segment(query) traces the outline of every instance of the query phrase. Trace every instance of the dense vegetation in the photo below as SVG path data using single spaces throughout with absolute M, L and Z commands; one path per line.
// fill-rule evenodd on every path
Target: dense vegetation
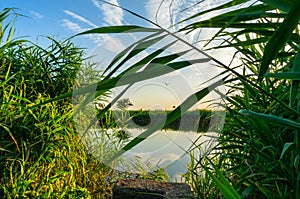
M 149 111 L 141 110 L 143 111 L 133 110 L 114 110 L 106 117 L 100 118 L 98 122 L 101 127 L 105 127 L 109 123 L 111 128 L 111 126 L 123 128 L 147 128 L 151 125 L 165 119 L 165 115 L 172 111 Z M 173 121 L 168 125 L 163 127 L 164 130 L 177 130 L 184 131 L 207 132 L 209 125 L 211 114 L 211 110 L 197 110 L 193 111 L 189 111 L 185 113 L 180 117 Z M 180 128 L 181 121 L 182 117 L 186 122 L 185 128 Z
M 211 159 L 229 180 L 241 197 L 250 198 L 300 198 L 299 162 L 300 148 L 299 137 L 300 123 L 299 78 L 300 60 L 299 45 L 300 37 L 299 33 L 300 1 L 262 1 L 262 4 L 254 4 L 249 7 L 238 9 L 222 14 L 211 19 L 209 24 L 205 20 L 191 25 L 186 29 L 194 29 L 204 26 L 220 26 L 234 29 L 229 31 L 224 30 L 216 37 L 229 36 L 221 46 L 215 48 L 234 47 L 242 63 L 240 73 L 230 70 L 233 74 L 227 85 L 229 89 L 227 95 L 227 112 L 225 126 L 219 140 L 219 145 L 211 155 Z M 208 197 L 200 192 L 202 188 L 198 186 L 199 194 L 204 198 Z M 230 188 L 224 190 L 219 186 L 224 195 Z M 194 168 L 195 170 L 200 165 L 198 161 Z M 228 18 L 233 20 L 226 24 Z
M 111 194 L 111 187 L 118 177 L 127 177 L 131 174 L 123 173 L 117 173 L 89 154 L 82 142 L 80 135 L 75 127 L 73 106 L 71 98 L 63 98 L 59 100 L 51 100 L 57 97 L 72 92 L 74 88 L 93 80 L 88 78 L 99 71 L 91 70 L 94 65 L 85 66 L 84 50 L 74 45 L 70 40 L 58 41 L 49 37 L 51 45 L 45 48 L 25 40 L 13 39 L 14 24 L 7 19 L 13 14 L 12 9 L 5 9 L 0 12 L 0 42 L 0 97 L 1 101 L 0 108 L 0 196 L 4 198 L 109 198 Z M 163 170 L 150 173 L 141 174 L 139 178 L 167 180 L 166 174 Z M 77 79 L 85 80 L 79 83 Z
M 257 3 L 252 3 L 247 0 L 232 0 L 191 16 L 187 16 L 186 20 L 195 20 L 178 31 L 186 34 L 206 27 L 219 29 L 213 39 L 224 41 L 213 48 L 234 48 L 242 64 L 232 67 L 225 65 L 210 57 L 223 71 L 224 76 L 223 81 L 228 88 L 226 102 L 227 112 L 225 126 L 220 134 L 218 146 L 206 157 L 195 157 L 191 151 L 190 171 L 185 175 L 185 179 L 192 186 L 197 198 L 296 198 L 300 198 L 300 172 L 299 168 L 300 154 L 300 119 L 299 83 L 300 79 L 299 22 L 300 0 L 281 0 L 275 1 L 263 0 Z M 0 194 L 8 198 L 23 197 L 99 197 L 109 197 L 110 183 L 105 179 L 112 171 L 87 154 L 73 125 L 72 108 L 70 99 L 73 86 L 80 83 L 74 81 L 83 60 L 83 52 L 69 41 L 58 42 L 52 39 L 53 45 L 46 49 L 25 41 L 13 40 L 3 32 L 9 33 L 10 24 L 2 23 L 9 13 L 7 9 L 2 11 L 0 17 L 1 29 L 0 64 L 0 94 L 2 103 L 0 109 L 0 128 L 1 132 L 0 155 Z M 90 93 L 90 86 L 81 88 L 77 94 L 87 96 L 83 102 L 82 107 L 108 91 L 116 85 L 130 85 L 138 81 L 171 72 L 161 67 L 154 67 L 158 63 L 176 70 L 190 66 L 198 60 L 183 62 L 176 60 L 179 54 L 166 56 L 161 54 L 169 45 L 150 53 L 135 64 L 128 67 L 124 72 L 116 73 L 127 61 L 155 43 L 171 36 L 180 40 L 176 35 L 152 22 L 158 28 L 143 28 L 135 26 L 104 27 L 88 31 L 81 34 L 94 34 L 149 32 L 150 34 L 117 55 L 104 73 L 104 78 L 96 85 L 97 93 Z M 183 109 L 178 108 L 168 113 L 164 127 L 168 126 L 197 102 L 188 97 L 182 104 Z M 108 161 L 112 161 L 151 135 L 160 127 L 155 125 L 142 134 L 144 138 L 134 139 L 126 145 Z M 209 87 L 197 91 L 194 95 L 200 100 L 221 83 L 217 78 Z M 107 115 L 110 108 L 118 98 L 99 111 L 98 120 Z M 210 12 L 215 14 L 209 20 L 202 20 L 201 16 Z M 192 49 L 209 57 L 203 50 L 191 46 Z M 147 66 L 144 71 L 139 71 L 143 65 Z M 125 75 L 126 81 L 120 81 Z
M 37 107 L 33 110 L 26 109 L 36 105 L 41 102 L 71 91 L 76 83 L 75 80 L 83 61 L 83 51 L 68 40 L 64 41 L 59 41 L 49 38 L 53 43 L 46 49 L 26 41 L 20 40 L 10 40 L 11 35 L 6 34 L 13 31 L 13 24 L 5 23 L 11 9 L 6 9 L 1 12 L 0 24 L 4 27 L 1 31 L 0 78 L 0 166 L 0 195 L 4 198 L 71 198 L 106 197 L 110 195 L 110 183 L 105 179 L 112 171 L 105 168 L 99 171 L 100 163 L 87 154 L 73 125 L 73 107 L 70 99 L 55 101 Z

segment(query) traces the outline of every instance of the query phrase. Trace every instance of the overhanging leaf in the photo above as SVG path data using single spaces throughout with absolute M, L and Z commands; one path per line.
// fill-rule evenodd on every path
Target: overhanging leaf
M 261 0 L 261 1 L 266 3 L 274 7 L 287 12 L 292 8 L 295 2 L 295 0 Z
M 265 76 L 266 77 L 278 79 L 287 79 L 296 80 L 300 80 L 300 72 L 285 72 L 283 73 L 266 73 Z
M 291 107 L 298 102 L 297 101 L 297 97 L 300 84 L 300 74 L 298 79 L 293 79 L 292 83 L 291 81 L 290 96 L 290 103 L 289 103 Z M 295 58 L 293 65 L 293 72 L 296 73 L 300 73 L 300 44 L 299 44 L 298 48 L 298 52 Z
M 75 36 L 87 34 L 103 34 L 120 33 L 128 33 L 145 32 L 161 32 L 161 29 L 151 28 L 147 28 L 139 26 L 129 26 L 123 25 L 121 26 L 110 26 L 97 28 L 82 32 L 76 35 Z
M 262 120 L 270 124 L 278 126 L 283 126 L 298 130 L 300 130 L 300 123 L 296 122 L 295 122 L 291 120 L 276 116 L 272 115 L 265 114 L 253 112 L 254 111 L 245 110 L 241 110 L 238 112 L 242 114 L 257 119 Z
M 264 76 L 268 69 L 272 61 L 283 47 L 289 38 L 292 34 L 294 30 L 297 26 L 299 22 L 300 16 L 299 12 L 300 8 L 300 1 L 296 1 L 296 3 L 287 15 L 283 22 L 275 32 L 267 44 L 265 48 L 261 64 L 259 74 L 260 79 Z
M 151 46 L 160 41 L 166 36 L 164 35 L 162 36 L 156 37 L 152 39 L 144 41 L 138 42 L 136 46 L 134 46 L 132 50 L 130 50 L 128 54 L 108 75 L 106 75 L 105 79 L 107 79 L 114 75 L 115 72 L 119 69 L 129 60 L 140 53 L 147 49 Z M 106 70 L 110 69 L 112 65 L 110 64 L 106 69 Z M 113 60 L 112 64 L 114 62 Z
M 121 77 L 126 76 L 129 74 L 133 74 L 146 65 L 147 65 L 144 70 L 145 70 L 149 69 L 151 65 L 150 64 L 152 63 L 164 65 L 183 55 L 188 52 L 189 52 L 189 50 L 178 53 L 160 57 L 156 57 L 159 55 L 164 52 L 167 48 L 173 44 L 175 43 L 171 41 L 171 43 L 163 47 L 148 55 L 144 58 L 136 63 L 120 74 L 117 76 Z M 96 118 L 92 120 L 85 130 L 84 134 L 95 124 L 97 120 L 103 117 L 104 115 L 115 102 L 124 94 L 127 89 L 133 85 L 135 84 L 133 83 L 129 85 L 128 85 L 126 89 L 125 89 L 116 97 L 103 109 L 98 113 Z M 102 92 L 97 92 L 93 95 L 87 96 L 86 100 L 83 101 L 81 105 L 79 105 L 78 110 L 82 109 L 83 107 L 89 103 L 95 98 L 99 96 Z
M 169 125 L 172 122 L 176 119 L 180 117 L 180 115 L 187 111 L 190 108 L 196 103 L 203 98 L 212 90 L 221 85 L 223 81 L 225 78 L 221 80 L 220 80 L 205 88 L 190 96 L 178 107 L 167 115 L 167 117 L 165 123 L 163 124 L 159 122 L 152 126 L 137 137 L 136 137 L 121 149 L 111 158 L 104 163 L 109 164 L 127 151 L 128 151 L 151 135 L 153 133 L 160 129 L 161 129 L 161 127 Z
M 224 9 L 228 9 L 234 6 L 236 6 L 243 3 L 249 1 L 247 0 L 232 0 L 228 2 L 219 6 L 206 10 L 191 16 L 192 17 L 189 17 L 183 20 L 178 23 L 179 24 L 185 21 L 198 17 L 207 13 L 208 13 L 219 10 Z

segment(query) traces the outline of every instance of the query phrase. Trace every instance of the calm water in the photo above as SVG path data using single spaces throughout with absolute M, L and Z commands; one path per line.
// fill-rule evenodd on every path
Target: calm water
M 114 167 L 119 170 L 131 172 L 139 172 L 138 166 L 142 164 L 144 168 L 150 165 L 155 167 L 166 167 L 165 169 L 173 181 L 180 181 L 180 175 L 185 173 L 187 170 L 187 165 L 190 161 L 190 155 L 189 151 L 193 148 L 195 148 L 195 144 L 202 147 L 195 150 L 195 157 L 198 158 L 204 154 L 215 142 L 216 133 L 204 133 L 186 132 L 163 130 L 155 133 L 121 156 L 121 162 L 115 164 Z M 104 156 L 111 157 L 111 152 L 116 148 L 112 146 L 117 144 L 111 140 L 108 141 L 100 140 L 95 142 L 96 148 L 101 151 L 100 157 Z M 140 129 L 128 129 L 131 138 L 139 135 L 143 131 Z M 124 146 L 120 142 L 117 148 Z M 135 164 L 138 160 L 139 163 Z
M 174 180 L 177 175 L 184 174 L 187 170 L 187 165 L 190 161 L 190 155 L 189 151 L 197 146 L 195 145 L 200 145 L 202 149 L 198 148 L 195 152 L 196 157 L 202 154 L 211 148 L 211 145 L 215 143 L 215 139 L 211 137 L 216 135 L 213 133 L 199 133 L 189 132 L 171 131 L 159 131 L 154 134 L 135 147 L 126 156 L 136 155 L 140 157 L 146 161 L 150 161 L 152 165 L 156 165 L 162 167 L 167 166 L 166 170 L 170 177 Z M 137 136 L 141 131 L 136 129 L 131 131 L 132 135 Z

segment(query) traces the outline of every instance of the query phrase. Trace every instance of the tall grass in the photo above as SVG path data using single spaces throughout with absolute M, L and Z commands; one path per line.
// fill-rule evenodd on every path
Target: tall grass
M 49 38 L 52 43 L 47 49 L 23 40 L 12 40 L 13 24 L 5 21 L 10 13 L 11 9 L 6 9 L 1 12 L 1 28 L 0 79 L 0 168 L 0 195 L 4 198 L 106 198 L 110 196 L 111 184 L 107 179 L 107 175 L 112 175 L 112 170 L 105 167 L 100 171 L 101 163 L 93 157 L 87 153 L 74 126 L 73 115 L 73 107 L 71 99 L 56 101 L 38 106 L 33 110 L 27 109 L 64 93 L 73 91 L 74 85 L 79 83 L 75 81 L 83 61 L 83 51 L 68 40 L 64 41 L 59 41 Z
M 223 74 L 230 75 L 221 80 L 216 77 L 214 82 L 190 96 L 178 107 L 167 115 L 166 123 L 155 125 L 128 143 L 106 161 L 110 163 L 141 142 L 163 126 L 167 126 L 222 83 L 228 85 L 227 102 L 226 107 L 228 111 L 225 128 L 220 135 L 219 144 L 209 156 L 209 160 L 200 158 L 191 165 L 192 171 L 186 175 L 199 197 L 220 197 L 221 193 L 228 198 L 239 198 L 238 192 L 242 198 L 300 198 L 299 162 L 300 156 L 299 131 L 300 127 L 299 114 L 299 18 L 300 3 L 296 0 L 286 1 L 282 0 L 276 1 L 263 0 L 256 3 L 245 0 L 232 0 L 188 17 L 184 21 L 193 21 L 178 31 L 186 34 L 204 28 L 218 28 L 218 32 L 207 43 L 217 39 L 224 41 L 213 49 L 234 47 L 242 63 L 237 69 L 225 65 L 207 53 L 186 42 L 180 37 L 155 23 L 124 8 L 124 10 L 153 24 L 158 28 L 147 28 L 135 26 L 118 26 L 97 28 L 80 34 L 118 34 L 142 32 L 150 33 L 118 54 L 104 71 L 104 77 L 101 81 L 76 90 L 77 95 L 88 96 L 78 107 L 78 110 L 116 86 L 131 85 L 137 82 L 162 75 L 191 66 L 194 63 L 206 63 L 207 59 L 180 61 L 175 59 L 183 56 L 185 52 L 168 55 L 162 54 L 176 41 L 181 42 L 213 61 L 224 70 Z M 63 54 L 72 58 L 67 66 L 61 61 L 51 49 L 44 51 L 34 46 L 18 45 L 23 42 L 15 40 L 7 40 L 1 46 L 1 97 L 4 102 L 1 106 L 0 126 L 2 131 L 1 138 L 1 165 L 3 169 L 1 177 L 1 192 L 9 197 L 25 196 L 35 190 L 41 190 L 35 181 L 35 176 L 43 176 L 38 179 L 50 190 L 46 193 L 41 191 L 37 194 L 51 194 L 55 196 L 67 194 L 82 194 L 84 198 L 97 193 L 94 188 L 96 182 L 101 182 L 104 188 L 107 184 L 101 173 L 95 173 L 91 170 L 97 180 L 90 181 L 84 177 L 79 183 L 75 177 L 77 169 L 88 172 L 84 168 L 93 168 L 94 159 L 85 158 L 81 160 L 78 154 L 84 154 L 82 145 L 72 142 L 78 139 L 68 113 L 72 94 L 73 78 L 65 85 L 60 84 L 59 77 L 68 78 L 60 69 L 70 65 L 75 75 L 79 61 L 80 50 L 64 43 L 67 48 L 62 48 L 60 43 L 53 41 Z M 131 59 L 161 41 L 165 42 L 169 36 L 175 39 L 155 51 L 151 51 L 146 56 L 119 73 L 116 73 Z M 28 69 L 30 77 L 34 76 L 37 81 L 30 81 L 21 75 L 28 64 L 36 63 L 35 57 L 43 53 L 43 61 L 37 65 L 42 77 Z M 97 114 L 96 120 L 102 118 L 118 99 L 114 99 Z M 79 161 L 70 162 L 68 155 L 72 155 L 89 167 L 75 167 Z M 33 175 L 37 168 L 48 168 L 47 173 Z M 216 13 L 208 20 L 201 20 L 201 16 L 208 13 Z M 203 189 L 205 193 L 212 187 L 214 195 L 199 195 Z M 22 56 L 16 63 L 10 59 L 15 56 Z M 1 17 L 1 24 L 8 12 L 5 9 Z M 59 166 L 57 171 L 51 165 L 52 161 Z M 48 88 L 43 82 L 55 83 Z M 67 180 L 62 182 L 58 176 L 64 176 Z M 29 170 L 25 166 L 29 161 L 31 166 Z M 105 165 L 99 165 L 99 169 L 106 169 Z M 51 66 L 47 68 L 49 61 Z
M 45 48 L 25 40 L 13 39 L 14 24 L 8 20 L 12 10 L 5 8 L 0 14 L 0 27 L 4 27 L 0 33 L 1 38 L 0 55 L 0 154 L 0 196 L 4 198 L 110 198 L 113 183 L 120 177 L 132 178 L 136 175 L 115 171 L 99 160 L 96 154 L 92 153 L 84 142 L 84 138 L 74 116 L 74 100 L 80 100 L 85 97 L 71 99 L 73 89 L 93 83 L 105 78 L 95 68 L 94 63 L 88 62 L 84 56 L 84 50 L 74 45 L 69 39 L 61 41 L 48 37 L 51 43 L 49 47 Z M 142 173 L 137 177 L 149 179 L 166 180 L 167 176 L 162 169 L 145 174 L 143 165 L 139 164 Z M 103 103 L 109 89 L 107 89 L 93 100 L 99 104 Z M 107 119 L 102 127 L 114 129 L 113 123 L 109 121 L 109 112 L 105 112 Z M 105 140 L 111 139 L 116 140 L 118 136 L 115 131 L 111 136 L 104 134 Z
M 213 49 L 232 47 L 236 49 L 236 54 L 242 63 L 239 74 L 233 72 L 232 80 L 228 82 L 227 105 L 228 112 L 223 132 L 220 136 L 219 144 L 212 156 L 233 185 L 244 198 L 300 198 L 299 185 L 299 129 L 299 78 L 298 74 L 299 58 L 299 1 L 275 1 L 263 1 L 244 8 L 242 3 L 247 1 L 233 1 L 210 10 L 217 11 L 227 7 L 231 9 L 206 21 L 199 20 L 181 30 L 197 30 L 200 27 L 209 27 L 222 28 L 214 37 L 222 39 L 226 36 L 223 43 Z M 198 17 L 206 12 L 195 14 L 192 18 Z M 241 8 L 232 7 L 240 4 Z
M 224 42 L 212 49 L 232 47 L 236 49 L 237 55 L 240 55 L 241 65 L 235 68 L 230 68 L 191 44 L 190 48 L 208 57 L 225 70 L 223 73 L 232 75 L 225 82 L 229 89 L 227 95 L 227 102 L 228 114 L 225 128 L 220 136 L 219 145 L 214 153 L 220 167 L 208 166 L 204 171 L 226 197 L 230 198 L 233 185 L 243 197 L 252 198 L 266 197 L 275 198 L 300 198 L 299 181 L 299 100 L 299 14 L 300 4 L 298 0 L 284 1 L 275 1 L 263 0 L 259 2 L 253 2 L 246 0 L 233 0 L 218 4 L 211 8 L 187 17 L 184 21 L 190 21 L 188 25 L 178 31 L 188 34 L 201 28 L 218 28 L 218 32 L 207 43 L 216 39 Z M 133 32 L 140 31 L 156 32 L 161 37 L 150 36 L 152 44 L 158 41 L 163 41 L 166 35 L 173 37 L 178 41 L 188 44 L 175 34 L 153 22 L 124 8 L 124 10 L 149 22 L 158 28 L 151 29 L 129 26 L 107 27 L 95 29 L 81 34 L 96 34 Z M 117 69 L 130 58 L 138 54 L 137 47 L 143 46 L 142 51 L 150 46 L 143 38 L 135 47 L 134 45 L 117 55 L 109 67 Z M 115 159 L 125 151 L 140 143 L 144 139 L 136 138 L 123 148 L 123 152 L 117 153 L 111 160 Z M 183 113 L 176 109 L 168 114 L 165 126 Z M 188 63 L 179 67 L 181 63 L 171 60 L 163 65 L 172 67 L 177 70 L 188 67 Z M 152 71 L 145 71 L 135 74 L 142 79 L 148 78 Z M 209 92 L 205 89 L 196 94 L 198 101 Z M 215 13 L 209 20 L 202 20 L 202 16 L 208 13 Z M 158 128 L 154 128 L 141 134 L 147 137 Z M 196 102 L 186 101 L 180 106 L 187 107 Z M 214 177 L 208 168 L 213 169 L 219 178 Z M 163 68 L 154 75 L 159 76 L 163 74 Z M 145 59 L 140 62 L 151 63 L 151 59 Z M 122 64 L 116 65 L 116 61 L 123 59 Z M 154 57 L 162 59 L 158 53 Z M 136 69 L 136 65 L 133 65 L 131 69 Z M 193 172 L 193 176 L 197 176 L 197 172 Z M 118 6 L 111 3 L 105 2 L 113 6 Z M 224 176 L 228 177 L 228 180 L 224 180 Z M 134 82 L 127 81 L 129 85 Z M 141 81 L 137 77 L 135 81 Z M 200 158 L 198 164 L 202 163 Z M 200 3 L 193 6 L 199 6 Z

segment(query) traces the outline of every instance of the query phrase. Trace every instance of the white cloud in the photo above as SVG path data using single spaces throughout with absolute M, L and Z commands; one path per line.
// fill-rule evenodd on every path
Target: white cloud
M 96 0 L 92 0 L 92 3 L 103 12 L 104 17 L 103 20 L 105 21 L 105 25 L 113 25 L 111 26 L 121 25 L 123 24 L 124 14 L 122 9 L 121 9 L 105 3 L 101 4 Z M 108 0 L 108 2 L 116 5 L 119 6 L 119 4 L 117 0 Z
M 61 19 L 61 24 L 67 28 L 68 29 L 76 33 L 80 33 L 88 30 L 88 28 L 84 28 L 79 25 L 80 24 L 71 21 L 67 19 L 63 19 L 62 21 Z M 92 40 L 93 42 L 98 44 L 99 42 L 103 41 L 103 38 L 101 37 L 102 36 L 89 34 L 84 36 Z
M 66 27 L 68 29 L 76 33 L 80 33 L 86 31 L 90 29 L 89 27 L 95 28 L 99 27 L 98 26 L 85 18 L 73 12 L 68 10 L 64 10 L 64 13 L 76 20 L 83 23 L 84 27 L 80 26 L 79 23 L 70 21 L 69 19 L 65 19 L 61 20 L 62 25 Z M 90 34 L 86 35 L 83 35 L 86 37 L 93 41 L 93 42 L 97 44 L 103 41 L 104 40 L 103 36 L 94 34 Z
M 77 14 L 75 14 L 75 13 L 68 10 L 64 10 L 64 14 L 65 13 L 73 18 L 78 20 L 84 23 L 85 23 L 90 26 L 94 28 L 97 28 L 98 26 L 88 20 L 81 16 Z
M 210 8 L 217 4 L 223 3 L 229 0 L 202 1 L 196 0 L 163 0 L 165 1 L 157 0 L 147 0 L 146 5 L 147 14 L 147 18 L 155 22 L 164 28 L 166 28 L 172 31 L 177 31 L 181 28 L 195 21 L 200 20 L 196 18 L 179 24 L 177 23 L 186 18 L 202 11 Z M 191 43 L 199 39 L 197 38 L 198 32 L 196 31 L 189 33 L 188 36 Z M 212 17 L 211 13 L 205 16 L 207 18 Z M 207 35 L 211 36 L 210 31 Z
M 35 11 L 31 10 L 29 10 L 29 12 L 33 17 L 35 19 L 41 19 L 45 17 L 41 14 Z
M 170 6 L 169 6 L 172 0 L 166 0 L 162 2 L 161 0 L 148 0 L 145 5 L 147 12 L 147 18 L 155 22 L 159 25 L 165 28 L 169 27 L 171 25 L 170 12 Z
M 208 19 L 216 15 L 226 11 L 227 10 L 222 10 L 208 13 L 187 21 L 178 24 L 180 21 L 203 11 L 224 3 L 229 1 L 227 0 L 204 1 L 194 0 L 163 0 L 165 1 L 157 0 L 147 0 L 146 5 L 147 14 L 147 18 L 155 22 L 164 28 L 168 29 L 172 32 L 175 32 L 184 27 L 190 24 L 199 20 Z M 203 49 L 206 42 L 219 30 L 210 28 L 201 29 L 195 30 L 186 35 L 179 37 L 181 38 L 199 48 L 199 49 Z M 212 54 L 212 51 L 208 52 L 217 58 L 221 61 L 227 63 L 230 61 L 232 52 L 230 49 L 222 49 L 218 55 Z M 216 41 L 211 43 L 206 48 L 217 45 L 221 41 Z M 182 47 L 178 49 L 183 50 Z M 215 49 L 213 53 L 216 53 Z
M 62 25 L 75 32 L 78 33 L 85 31 L 87 30 L 83 28 L 78 24 L 73 22 L 71 22 L 71 21 L 67 19 L 64 19 L 61 21 Z
M 98 0 L 92 0 L 92 2 L 97 8 L 101 9 L 101 5 Z
M 85 18 L 69 10 L 64 10 L 64 13 L 69 16 L 73 18 L 76 22 L 73 22 L 68 19 L 65 19 L 61 20 L 62 25 L 68 29 L 76 33 L 84 32 L 85 31 L 90 29 L 89 27 L 95 28 L 99 27 L 99 26 Z M 101 4 L 96 0 L 92 0 L 92 3 L 99 9 L 103 12 L 105 24 L 108 25 L 122 25 L 123 17 L 123 11 L 108 4 Z M 107 43 L 107 50 L 114 52 L 119 50 L 125 48 L 121 41 L 108 35 L 100 34 L 88 34 L 84 36 L 92 40 L 95 44 Z M 114 4 L 119 5 L 118 1 L 116 0 L 111 0 L 110 2 Z

